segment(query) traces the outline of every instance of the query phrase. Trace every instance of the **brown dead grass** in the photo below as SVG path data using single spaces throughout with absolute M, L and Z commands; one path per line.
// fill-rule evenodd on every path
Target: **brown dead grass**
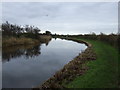
M 40 42 L 43 43 L 49 42 L 52 38 L 52 36 L 48 35 L 40 35 Z
M 2 39 L 2 47 L 12 46 L 19 45 L 27 45 L 39 43 L 39 41 L 34 39 L 22 37 L 23 38 L 19 38 L 9 37 L 11 38 L 6 38 Z

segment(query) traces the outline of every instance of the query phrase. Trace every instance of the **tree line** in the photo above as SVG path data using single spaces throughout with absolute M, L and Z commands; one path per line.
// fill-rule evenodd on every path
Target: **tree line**
M 10 37 L 10 36 L 14 37 L 18 37 L 18 38 L 22 36 L 25 37 L 36 39 L 39 38 L 40 32 L 41 31 L 38 27 L 27 25 L 23 26 L 14 24 L 10 24 L 7 20 L 5 23 L 2 23 L 2 36 L 5 37 Z M 49 35 L 52 33 L 49 31 L 47 31 L 43 34 Z
M 83 34 L 75 35 L 62 35 L 54 34 L 53 37 L 56 37 L 54 36 L 59 37 L 67 37 L 80 38 L 86 39 L 97 40 L 102 41 L 111 45 L 115 47 L 119 48 L 120 51 L 120 34 L 118 33 L 119 34 L 114 34 L 112 33 L 108 35 L 105 34 L 101 32 L 99 35 L 96 35 L 94 32 L 90 34 L 86 34 L 82 35 Z

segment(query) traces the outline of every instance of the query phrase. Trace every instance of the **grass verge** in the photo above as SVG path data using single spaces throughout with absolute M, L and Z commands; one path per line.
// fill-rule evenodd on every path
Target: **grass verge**
M 68 88 L 117 88 L 118 86 L 118 59 L 119 61 L 118 56 L 120 57 L 120 54 L 119 54 L 117 49 L 103 42 L 91 40 L 82 39 L 76 38 L 76 40 L 83 40 L 88 42 L 92 44 L 94 50 L 97 55 L 97 60 L 93 61 L 87 61 L 85 65 L 89 67 L 89 70 L 84 74 L 80 76 L 76 76 L 76 78 L 68 84 L 66 84 L 64 83 L 63 85 Z

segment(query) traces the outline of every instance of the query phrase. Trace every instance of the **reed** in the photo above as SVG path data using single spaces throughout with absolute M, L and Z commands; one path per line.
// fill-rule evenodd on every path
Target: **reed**
M 19 45 L 26 45 L 35 44 L 39 43 L 39 41 L 34 39 L 22 37 L 20 38 L 10 37 L 8 38 L 3 38 L 2 41 L 2 47 L 12 46 Z
M 52 36 L 48 35 L 40 35 L 39 38 L 40 42 L 43 43 L 49 42 L 52 38 Z

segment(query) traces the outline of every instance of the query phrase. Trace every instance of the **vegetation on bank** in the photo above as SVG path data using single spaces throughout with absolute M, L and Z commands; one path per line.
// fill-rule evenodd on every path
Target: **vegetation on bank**
M 113 48 L 115 47 L 109 45 L 104 42 L 103 42 L 96 40 L 85 39 L 81 39 L 78 37 L 74 39 L 79 40 L 83 40 L 88 42 L 92 44 L 93 45 L 93 49 L 95 52 L 97 56 L 97 59 L 94 61 L 90 61 L 86 63 L 85 62 L 85 66 L 89 67 L 89 69 L 84 75 L 80 76 L 76 76 L 73 81 L 69 82 L 69 84 L 65 84 L 64 82 L 65 87 L 70 88 L 118 88 L 119 86 L 119 81 L 120 79 L 118 75 L 120 75 L 118 71 L 119 67 L 118 69 L 118 60 L 119 60 L 118 55 L 120 58 L 120 53 L 119 53 L 117 48 Z
M 39 39 L 41 43 L 46 43 L 46 44 L 49 43 L 49 41 L 52 39 L 52 36 L 49 35 L 41 35 L 39 36 Z M 47 42 L 47 43 L 46 42 Z
M 2 23 L 2 36 L 3 38 L 8 37 L 12 37 L 10 36 L 18 38 L 20 37 L 24 37 L 28 38 L 37 39 L 39 37 L 39 33 L 41 30 L 37 27 L 27 25 L 23 26 L 18 25 L 14 24 L 10 24 L 7 20 L 6 23 Z
M 45 40 L 41 41 L 41 40 L 47 38 L 45 39 L 50 39 L 52 38 L 51 36 L 51 32 L 49 31 L 44 32 L 46 33 L 40 33 L 41 30 L 37 27 L 27 25 L 23 26 L 18 25 L 14 24 L 16 25 L 8 23 L 8 21 L 5 22 L 7 23 L 3 23 L 2 26 L 2 45 L 3 47 L 10 46 L 19 45 L 34 44 L 41 43 Z
M 107 43 L 112 46 L 116 47 L 117 49 L 118 47 L 120 51 L 120 49 L 119 45 L 120 47 L 120 42 L 119 44 L 120 40 L 120 34 L 118 33 L 119 34 L 114 34 L 112 33 L 108 35 L 107 35 L 103 33 L 101 33 L 97 35 L 94 33 L 90 33 L 92 34 L 87 34 L 81 35 L 83 34 L 75 35 L 60 35 L 56 34 L 52 36 L 54 37 L 65 38 L 69 37 L 73 37 L 74 39 L 74 37 L 84 39 L 96 40 L 101 41 Z
M 38 44 L 40 42 L 38 40 L 29 38 L 22 37 L 20 38 L 10 37 L 8 38 L 3 38 L 2 41 L 2 47 L 12 46 L 19 45 L 31 45 Z

